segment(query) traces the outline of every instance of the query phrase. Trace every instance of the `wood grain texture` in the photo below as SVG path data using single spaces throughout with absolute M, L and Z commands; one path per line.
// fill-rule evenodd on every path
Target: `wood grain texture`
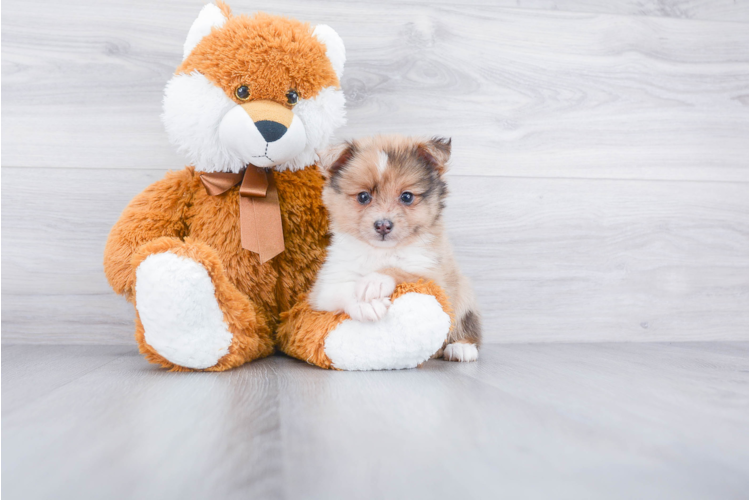
M 542 0 L 457 3 L 449 1 L 366 2 L 278 0 L 232 1 L 235 12 L 266 10 L 333 26 L 345 40 L 349 57 L 343 83 L 349 104 L 349 124 L 341 133 L 342 138 L 386 132 L 453 136 L 452 204 L 447 215 L 459 260 L 479 292 L 489 342 L 741 339 L 747 338 L 748 132 L 748 2 L 689 0 L 603 2 L 598 0 Z M 133 314 L 129 305 L 111 292 L 101 271 L 102 252 L 108 231 L 130 199 L 167 170 L 182 168 L 183 161 L 168 143 L 159 120 L 162 89 L 178 63 L 184 37 L 203 1 L 13 0 L 3 2 L 2 32 L 3 149 L 2 222 L 4 227 L 2 324 L 5 342 L 131 344 Z
M 491 1 L 495 5 L 504 5 L 527 9 L 542 9 L 566 11 L 642 16 L 648 16 L 725 21 L 747 23 L 748 19 L 748 2 L 740 0 L 706 0 L 702 1 L 690 0 L 644 1 L 640 0 L 630 1 L 604 2 L 597 0 L 516 0 L 516 1 L 499 2 Z
M 446 221 L 460 265 L 476 286 L 485 320 L 485 334 L 487 342 L 746 339 L 748 329 L 748 187 L 738 183 L 714 183 L 477 177 L 451 176 Z M 4 342 L 132 343 L 133 323 L 132 307 L 111 291 L 103 275 L 101 264 L 106 235 L 131 197 L 162 175 L 162 171 L 4 168 L 2 189 L 3 261 L 2 325 Z
M 2 376 L 4 380 L 2 395 L 2 419 L 21 409 L 27 404 L 45 396 L 123 356 L 132 354 L 132 347 L 116 346 L 77 346 L 73 349 L 57 346 L 30 351 L 27 346 L 2 345 Z
M 746 181 L 748 156 L 748 23 L 707 22 L 689 19 L 509 8 L 496 5 L 400 2 L 397 16 L 388 5 L 359 2 L 235 2 L 236 12 L 264 9 L 335 26 L 347 44 L 348 63 L 343 82 L 349 104 L 349 124 L 341 136 L 356 136 L 382 132 L 449 135 L 455 138 L 456 171 L 463 174 L 564 177 Z M 3 164 L 18 167 L 132 168 L 177 168 L 182 162 L 167 141 L 159 121 L 162 88 L 179 62 L 183 38 L 202 2 L 153 2 L 17 0 L 5 3 L 3 22 Z M 634 14 L 658 10 L 688 13 L 710 5 L 746 19 L 747 2 L 624 2 L 613 11 Z M 586 11 L 610 11 L 609 2 L 571 2 Z M 563 4 L 548 3 L 548 7 L 566 9 Z
M 125 354 L 112 347 L 18 346 L 2 352 L 3 390 L 15 395 L 3 408 L 2 493 L 6 499 L 131 498 L 392 498 L 729 499 L 748 497 L 748 343 L 705 343 L 549 344 L 486 346 L 477 363 L 462 364 L 431 360 L 421 369 L 392 372 L 328 372 L 285 357 L 273 356 L 228 373 L 169 374 L 149 366 L 132 348 Z M 95 369 L 73 373 L 68 360 L 84 360 Z

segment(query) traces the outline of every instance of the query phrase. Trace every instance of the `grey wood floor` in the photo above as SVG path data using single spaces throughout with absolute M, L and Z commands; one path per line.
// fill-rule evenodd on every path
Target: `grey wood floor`
M 189 499 L 240 498 L 436 498 L 615 499 L 739 499 L 748 497 L 748 345 L 745 341 L 684 343 L 514 344 L 485 346 L 478 363 L 460 364 L 431 360 L 420 369 L 394 372 L 328 372 L 279 355 L 221 374 L 171 374 L 147 364 L 131 346 L 5 346 L 2 351 L 2 493 L 4 499 L 174 498 Z
M 340 133 L 341 138 L 385 132 L 453 136 L 455 149 L 447 219 L 460 264 L 475 283 L 485 317 L 487 342 L 745 340 L 748 330 L 748 4 L 747 0 L 478 0 L 468 3 L 451 0 L 392 0 L 377 2 L 330 0 L 230 0 L 235 12 L 269 11 L 335 27 L 346 43 L 348 58 L 342 85 L 347 95 L 349 123 Z M 2 20 L 2 295 L 2 322 L 4 343 L 100 343 L 132 345 L 133 309 L 109 290 L 101 269 L 102 253 L 108 231 L 131 198 L 170 169 L 182 168 L 184 161 L 169 144 L 159 120 L 162 89 L 179 62 L 184 37 L 204 0 L 4 0 Z

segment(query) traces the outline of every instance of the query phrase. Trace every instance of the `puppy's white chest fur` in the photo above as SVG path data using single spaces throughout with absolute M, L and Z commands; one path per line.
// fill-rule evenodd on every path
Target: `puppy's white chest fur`
M 392 248 L 384 247 L 375 247 L 346 234 L 335 234 L 331 245 L 328 250 L 328 257 L 324 266 L 323 272 L 329 271 L 338 274 L 347 274 L 354 277 L 359 277 L 388 268 L 397 268 L 409 273 L 420 275 L 428 275 L 433 273 L 438 261 L 436 253 L 424 243 L 420 242 L 405 246 Z
M 338 311 L 345 310 L 347 306 L 356 301 L 356 283 L 363 277 L 388 268 L 396 268 L 411 274 L 428 278 L 434 276 L 438 261 L 438 254 L 429 246 L 431 241 L 418 242 L 407 246 L 390 248 L 384 247 L 378 248 L 349 235 L 337 233 L 333 237 L 326 260 L 321 269 L 310 296 L 311 303 L 316 310 Z

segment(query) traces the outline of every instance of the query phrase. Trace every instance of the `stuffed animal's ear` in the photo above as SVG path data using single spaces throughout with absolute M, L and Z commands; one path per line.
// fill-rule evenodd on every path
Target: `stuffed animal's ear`
M 325 25 L 317 25 L 314 29 L 313 34 L 318 40 L 326 46 L 326 54 L 332 65 L 337 76 L 340 80 L 343 74 L 344 65 L 346 58 L 344 42 L 332 27 Z
M 354 155 L 354 146 L 349 141 L 341 144 L 331 147 L 319 152 L 319 158 L 318 166 L 324 178 L 328 180 L 351 160 Z
M 417 152 L 419 158 L 437 170 L 440 175 L 444 174 L 447 170 L 447 164 L 450 158 L 451 150 L 451 138 L 435 137 L 418 145 Z
M 223 26 L 231 12 L 226 4 L 218 0 L 216 4 L 208 4 L 204 6 L 200 12 L 198 17 L 193 23 L 189 31 L 184 45 L 183 56 L 183 60 L 187 58 L 193 50 L 204 37 L 210 33 L 212 28 L 219 28 Z

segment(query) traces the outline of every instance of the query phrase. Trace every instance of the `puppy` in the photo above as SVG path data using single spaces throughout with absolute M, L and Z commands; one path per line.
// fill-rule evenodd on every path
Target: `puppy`
M 434 356 L 455 361 L 473 361 L 477 359 L 481 335 L 480 317 L 473 292 L 468 281 L 461 273 L 454 259 L 441 216 L 447 194 L 445 175 L 450 154 L 450 140 L 439 138 L 424 140 L 395 136 L 378 136 L 341 144 L 322 153 L 319 166 L 326 180 L 323 192 L 323 200 L 329 212 L 332 236 L 326 259 L 310 294 L 310 304 L 317 310 L 347 313 L 353 319 L 359 321 L 377 321 L 385 315 L 390 305 L 389 298 L 397 284 L 422 278 L 434 281 L 447 292 L 456 315 L 456 323 L 444 348 Z

